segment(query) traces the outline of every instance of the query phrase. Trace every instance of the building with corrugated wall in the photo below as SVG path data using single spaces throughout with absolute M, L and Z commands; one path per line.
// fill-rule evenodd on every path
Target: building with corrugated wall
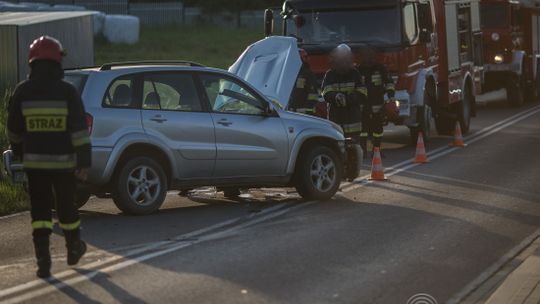
M 94 61 L 93 19 L 92 12 L 18 12 L 16 13 L 0 13 L 0 96 L 7 88 L 11 88 L 18 82 L 26 78 L 29 70 L 28 65 L 28 47 L 34 39 L 43 35 L 48 35 L 60 39 L 68 55 L 64 59 L 64 67 L 68 68 L 92 66 Z

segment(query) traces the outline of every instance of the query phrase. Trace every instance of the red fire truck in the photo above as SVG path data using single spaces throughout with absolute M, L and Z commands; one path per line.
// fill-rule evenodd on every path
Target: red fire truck
M 469 130 L 471 116 L 475 116 L 475 97 L 480 85 L 482 65 L 482 36 L 480 28 L 479 0 L 298 0 L 284 1 L 281 11 L 282 21 L 282 35 L 297 37 L 300 46 L 310 54 L 310 64 L 315 73 L 322 75 L 329 67 L 329 54 L 339 43 L 348 43 L 357 54 L 362 47 L 370 46 L 378 51 L 378 60 L 387 66 L 396 84 L 401 119 L 393 123 L 408 125 L 414 142 L 420 129 L 428 139 L 434 119 L 438 133 L 448 135 L 453 131 L 455 120 L 459 121 L 464 132 Z M 274 22 L 273 13 L 269 8 L 265 15 L 265 36 L 272 35 Z M 357 63 L 361 64 L 362 58 L 357 55 Z
M 537 99 L 539 87 L 537 73 L 540 60 L 540 18 L 540 1 L 492 0 L 481 0 L 481 22 L 484 35 L 484 91 L 489 91 L 506 87 L 509 103 L 515 106 L 520 106 L 526 101 L 533 101 Z

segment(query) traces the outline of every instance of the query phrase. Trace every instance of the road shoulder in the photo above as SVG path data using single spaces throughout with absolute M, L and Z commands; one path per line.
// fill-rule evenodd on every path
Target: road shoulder
M 540 303 L 540 237 L 538 237 L 527 247 L 509 261 L 487 280 L 460 302 L 464 304 L 478 304 L 482 303 L 489 304 L 503 304 Z

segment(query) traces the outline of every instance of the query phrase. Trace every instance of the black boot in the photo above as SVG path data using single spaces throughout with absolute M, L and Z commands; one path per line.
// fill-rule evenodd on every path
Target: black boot
M 51 231 L 48 229 L 36 229 L 33 233 L 33 239 L 37 264 L 38 269 L 36 273 L 37 277 L 42 278 L 47 278 L 51 276 L 50 270 L 51 268 L 51 258 L 49 248 L 49 238 Z
M 86 243 L 80 239 L 80 229 L 76 229 L 74 230 L 64 230 L 65 240 L 66 238 L 67 256 L 67 264 L 71 266 L 76 265 L 85 253 L 87 248 Z

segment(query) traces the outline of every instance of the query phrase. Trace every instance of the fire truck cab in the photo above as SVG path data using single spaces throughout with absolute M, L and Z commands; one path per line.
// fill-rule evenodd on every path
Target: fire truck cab
M 480 81 L 482 65 L 482 37 L 480 29 L 479 0 L 332 0 L 292 0 L 284 2 L 281 9 L 282 23 L 282 35 L 296 37 L 300 46 L 308 52 L 310 65 L 313 71 L 321 77 L 329 68 L 329 55 L 332 49 L 342 43 L 346 43 L 355 51 L 357 64 L 362 64 L 361 49 L 369 46 L 377 51 L 377 60 L 388 68 L 396 85 L 401 119 L 392 123 L 409 127 L 413 143 L 417 137 L 418 131 L 422 131 L 427 141 L 431 132 L 433 120 L 439 133 L 447 135 L 452 132 L 456 121 L 459 121 L 464 132 L 469 130 L 471 116 L 475 116 L 475 94 Z M 265 14 L 265 36 L 273 35 L 273 14 L 270 9 Z
M 537 73 L 540 60 L 540 43 L 539 39 L 540 31 L 540 1 L 494 0 L 481 0 L 481 22 L 484 35 L 484 92 L 503 88 L 507 90 L 508 100 L 511 105 L 520 106 L 526 101 L 533 101 L 537 99 L 539 87 Z

